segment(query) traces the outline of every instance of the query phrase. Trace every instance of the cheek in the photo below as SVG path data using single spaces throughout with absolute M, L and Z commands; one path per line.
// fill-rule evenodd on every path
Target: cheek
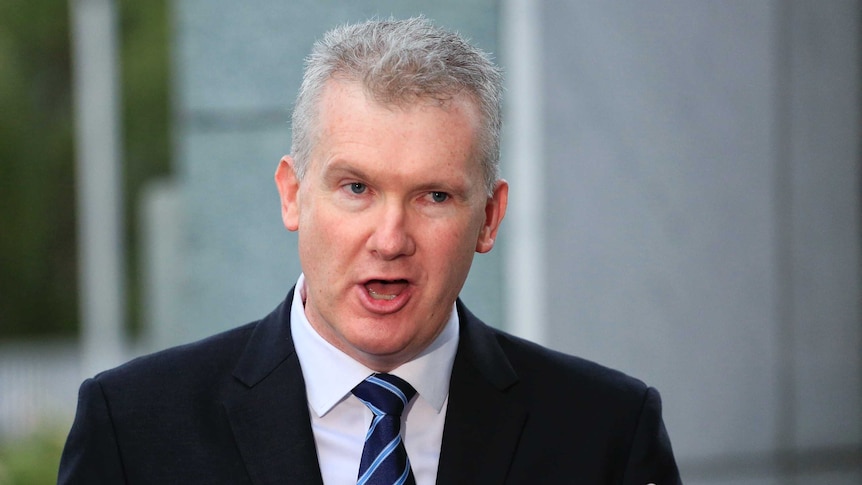
M 428 250 L 434 260 L 434 264 L 441 271 L 450 274 L 450 278 L 458 277 L 469 268 L 475 250 L 477 237 L 474 228 L 469 225 L 442 225 L 432 229 L 428 242 Z
M 299 232 L 301 238 L 304 234 L 308 240 L 318 243 L 329 241 L 334 239 L 340 228 L 346 222 L 344 217 L 338 217 L 325 203 L 309 198 L 308 202 L 303 207 L 299 219 L 300 223 Z
M 462 216 L 461 220 L 456 223 L 451 223 L 441 224 L 434 228 L 434 234 L 435 245 L 443 250 L 447 251 L 453 258 L 464 254 L 470 256 L 475 250 L 479 235 L 484 219 L 484 214 L 480 215 L 472 214 L 469 218 Z
M 314 207 L 306 206 L 300 216 L 300 222 L 298 234 L 299 253 L 302 266 L 307 275 L 318 275 L 322 276 L 326 273 L 325 269 L 331 261 L 336 246 L 338 226 L 328 223 L 325 213 L 315 212 Z
M 345 264 L 344 259 L 352 256 L 363 246 L 364 228 L 369 225 L 363 222 L 362 217 L 348 215 L 318 206 L 316 211 L 305 211 L 300 219 L 299 240 L 301 258 L 307 259 L 315 268 L 329 268 L 333 271 L 341 271 L 333 268 Z

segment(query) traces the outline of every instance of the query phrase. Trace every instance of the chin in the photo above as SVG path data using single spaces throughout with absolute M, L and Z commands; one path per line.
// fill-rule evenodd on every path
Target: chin
M 402 342 L 396 342 L 391 340 L 370 340 L 366 339 L 353 347 L 366 356 L 372 359 L 386 359 L 394 357 L 402 353 L 407 349 L 407 345 Z
M 364 342 L 364 345 L 356 346 L 365 354 L 371 356 L 379 357 L 383 358 L 389 356 L 395 355 L 404 351 L 405 346 L 392 342 L 383 342 L 374 341 L 370 342 Z

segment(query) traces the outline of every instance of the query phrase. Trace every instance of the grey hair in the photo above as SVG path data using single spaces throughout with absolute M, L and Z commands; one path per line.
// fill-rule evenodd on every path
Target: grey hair
M 297 177 L 301 180 L 306 172 L 318 134 L 316 125 L 320 99 L 326 82 L 335 77 L 361 83 L 367 94 L 383 105 L 405 106 L 424 99 L 444 101 L 464 93 L 474 100 L 482 116 L 477 157 L 481 165 L 487 192 L 491 196 L 499 176 L 499 152 L 501 123 L 502 73 L 487 53 L 473 46 L 459 34 L 436 27 L 422 16 L 404 20 L 375 20 L 340 26 L 328 32 L 316 42 L 305 62 L 305 71 L 292 116 L 292 152 Z

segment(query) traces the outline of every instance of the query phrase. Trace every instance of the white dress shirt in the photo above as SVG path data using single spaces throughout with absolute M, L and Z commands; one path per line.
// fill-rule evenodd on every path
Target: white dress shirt
M 291 308 L 291 331 L 305 382 L 313 432 L 323 481 L 327 485 L 348 485 L 356 482 L 365 436 L 372 419 L 372 412 L 351 393 L 352 389 L 374 371 L 357 362 L 323 339 L 310 325 L 304 311 L 305 292 L 304 275 L 299 276 Z M 449 382 L 458 342 L 459 321 L 453 304 L 451 316 L 439 336 L 418 357 L 389 372 L 407 381 L 416 389 L 417 395 L 405 409 L 402 419 L 402 434 L 417 485 L 433 485 L 436 481 L 437 470 L 448 399 Z

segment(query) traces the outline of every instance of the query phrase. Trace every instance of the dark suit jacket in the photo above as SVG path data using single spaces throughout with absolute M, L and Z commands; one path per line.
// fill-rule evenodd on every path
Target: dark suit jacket
M 295 353 L 289 325 L 291 294 L 266 318 L 198 342 L 145 356 L 82 383 L 76 416 L 60 463 L 59 484 L 321 484 L 302 372 Z M 584 360 L 548 350 L 486 326 L 459 302 L 460 340 L 453 370 L 437 480 L 439 484 L 676 484 L 681 482 L 662 420 L 659 393 L 634 379 Z

